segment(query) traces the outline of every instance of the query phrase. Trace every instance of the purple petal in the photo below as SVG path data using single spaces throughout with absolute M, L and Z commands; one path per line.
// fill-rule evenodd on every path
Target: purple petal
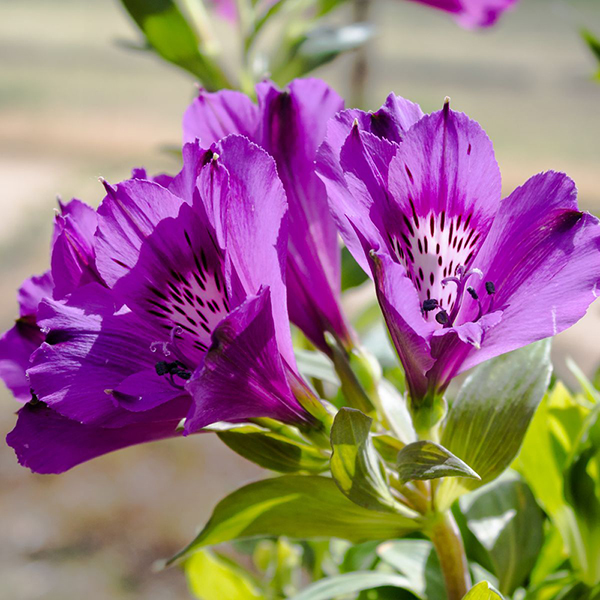
M 356 227 L 369 242 L 371 248 L 386 248 L 389 244 L 385 231 L 385 208 L 388 204 L 387 177 L 389 165 L 399 146 L 367 132 L 362 131 L 357 127 L 353 127 L 337 158 L 322 146 L 317 164 L 320 175 L 326 186 L 331 210 L 344 241 L 353 256 L 366 272 L 370 273 L 369 262 L 362 243 L 356 232 Z
M 48 271 L 40 276 L 34 276 L 24 281 L 18 292 L 17 296 L 20 309 L 20 317 L 32 316 L 36 314 L 38 306 L 42 299 L 48 297 L 52 297 L 53 289 L 54 285 L 51 273 Z
M 163 330 L 162 339 L 168 340 L 171 334 L 176 335 L 173 344 L 177 350 L 177 358 L 192 370 L 203 361 L 204 355 L 211 343 L 211 334 L 215 327 L 229 312 L 232 305 L 231 290 L 227 290 L 221 250 L 216 244 L 210 225 L 198 215 L 196 210 L 187 204 L 182 204 L 178 217 L 163 219 L 144 241 L 140 249 L 139 257 L 130 271 L 118 281 L 114 288 L 115 292 L 138 316 L 158 330 Z
M 126 274 L 137 261 L 140 248 L 144 240 L 151 234 L 162 219 L 177 216 L 182 200 L 156 183 L 135 179 L 123 182 L 114 187 L 106 185 L 108 194 L 98 209 L 98 228 L 95 236 L 96 262 L 98 270 L 106 283 L 112 286 L 120 278 Z
M 184 143 L 193 142 L 198 138 L 206 148 L 230 134 L 240 134 L 255 140 L 258 127 L 259 119 L 257 106 L 243 93 L 230 90 L 222 90 L 215 93 L 211 93 L 201 90 L 199 95 L 185 112 L 183 120 L 183 133 Z
M 343 99 L 322 81 L 315 79 L 299 79 L 291 82 L 287 91 L 282 91 L 270 82 L 261 83 L 257 87 L 261 117 L 260 143 L 274 158 L 289 201 L 289 232 L 287 282 L 289 291 L 288 304 L 291 319 L 320 349 L 329 350 L 323 336 L 324 331 L 330 331 L 343 341 L 350 343 L 350 334 L 340 308 L 340 251 L 335 224 L 329 212 L 325 186 L 316 174 L 314 163 L 318 146 L 324 140 L 327 121 L 343 108 Z
M 228 136 L 216 146 L 219 156 L 218 162 L 224 166 L 229 176 L 229 187 L 221 210 L 223 222 L 224 246 L 227 250 L 227 256 L 236 278 L 247 295 L 255 295 L 262 286 L 269 286 L 272 299 L 272 308 L 280 351 L 289 364 L 294 364 L 294 360 L 286 301 L 286 290 L 283 279 L 286 257 L 287 235 L 287 202 L 273 159 L 263 150 L 240 136 Z M 222 185 L 222 180 L 214 178 L 215 187 Z M 216 188 L 213 194 L 222 195 Z M 234 274 L 225 274 L 230 279 Z M 216 169 L 217 165 L 211 165 L 211 169 Z
M 141 371 L 153 371 L 155 363 L 163 357 L 152 351 L 155 341 L 161 339 L 161 333 L 131 313 L 121 310 L 110 292 L 97 284 L 90 284 L 73 293 L 65 303 L 48 300 L 43 301 L 39 310 L 39 326 L 47 332 L 46 342 L 34 353 L 28 375 L 33 389 L 39 399 L 64 416 L 82 422 L 110 427 L 132 423 L 141 420 L 135 414 L 122 409 L 110 394 L 128 377 Z M 173 386 L 172 398 L 179 397 L 182 392 Z
M 60 415 L 43 404 L 26 404 L 19 412 L 16 426 L 8 435 L 6 439 L 9 446 L 13 448 L 21 465 L 30 468 L 33 472 L 46 474 L 53 473 L 61 473 L 81 463 L 112 451 L 133 445 L 180 435 L 177 431 L 178 420 L 155 421 L 131 425 L 121 428 L 109 429 L 83 424 Z
M 466 369 L 487 359 L 561 332 L 579 320 L 598 295 L 600 279 L 600 226 L 596 218 L 578 210 L 576 202 L 576 188 L 571 179 L 562 173 L 549 172 L 532 177 L 502 202 L 496 219 L 474 263 L 484 274 L 479 290 L 485 306 L 493 300 L 493 310 L 502 310 L 502 321 L 484 336 L 481 349 L 470 353 L 461 370 Z M 492 298 L 486 295 L 484 281 L 492 281 L 497 293 Z
M 252 297 L 230 314 L 216 330 L 213 336 L 213 346 L 207 355 L 203 367 L 195 372 L 187 387 L 193 399 L 193 405 L 185 425 L 186 432 L 190 433 L 217 421 L 238 421 L 251 418 L 267 417 L 290 423 L 310 423 L 311 418 L 295 399 L 287 381 L 275 334 L 269 289 L 265 287 L 258 296 Z
M 359 129 L 395 143 L 400 143 L 408 130 L 424 116 L 419 105 L 392 93 L 387 97 L 386 101 L 380 109 L 374 112 L 367 112 L 356 109 L 350 109 L 339 112 L 335 117 L 328 122 L 326 140 L 327 152 L 331 152 L 334 156 L 338 156 L 356 120 Z
M 3 334 L 0 338 L 0 377 L 17 400 L 21 402 L 28 402 L 32 397 L 29 380 L 25 374 L 30 365 L 30 357 L 43 341 L 44 337 L 35 323 L 32 323 L 30 318 L 21 318 L 16 322 L 15 326 Z
M 434 328 L 422 318 L 421 307 L 415 287 L 406 275 L 406 272 L 402 266 L 392 261 L 386 253 L 374 253 L 371 258 L 378 299 L 394 344 L 405 371 L 408 386 L 412 397 L 419 398 L 425 395 L 428 385 L 426 374 L 434 365 L 429 342 Z
M 66 205 L 61 205 L 62 214 L 56 216 L 54 238 L 51 261 L 54 284 L 53 298 L 59 299 L 70 293 L 78 287 L 94 281 L 103 283 L 95 265 L 94 235 L 97 227 L 97 218 L 95 210 L 78 200 L 74 199 Z
M 453 14 L 460 25 L 466 28 L 487 27 L 494 25 L 502 13 L 515 5 L 518 0 L 412 0 Z

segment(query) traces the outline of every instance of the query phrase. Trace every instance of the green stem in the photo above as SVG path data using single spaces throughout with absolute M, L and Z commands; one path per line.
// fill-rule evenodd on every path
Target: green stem
M 433 544 L 439 559 L 442 572 L 444 576 L 448 600 L 461 600 L 471 587 L 471 581 L 463 541 L 455 520 L 450 511 L 436 515 L 436 516 L 427 532 Z

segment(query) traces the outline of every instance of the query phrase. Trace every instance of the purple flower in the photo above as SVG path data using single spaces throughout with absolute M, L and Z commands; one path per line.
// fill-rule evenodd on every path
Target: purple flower
M 502 13 L 516 4 L 518 0 L 412 0 L 447 12 L 453 14 L 457 22 L 464 27 L 468 28 L 483 27 L 488 27 L 494 25 Z
M 16 321 L 14 327 L 0 337 L 0 376 L 18 401 L 27 402 L 31 399 L 30 385 L 26 375 L 31 354 L 45 341 L 36 320 L 38 305 L 44 297 L 61 299 L 83 283 L 101 280 L 94 266 L 92 241 L 96 226 L 96 215 L 94 210 L 80 201 L 75 199 L 67 204 L 59 203 L 60 212 L 55 218 L 51 257 L 52 270 L 40 276 L 31 277 L 24 282 L 18 293 L 20 316 Z
M 353 335 L 345 320 L 341 307 L 340 278 L 340 249 L 335 225 L 329 213 L 324 185 L 316 175 L 314 164 L 317 148 L 324 139 L 327 121 L 343 108 L 343 100 L 324 82 L 314 79 L 299 79 L 291 82 L 286 90 L 282 91 L 269 81 L 257 85 L 258 106 L 242 93 L 225 90 L 215 93 L 202 92 L 183 116 L 184 140 L 190 142 L 198 138 L 205 144 L 210 144 L 231 133 L 244 135 L 268 151 L 274 158 L 287 195 L 289 206 L 289 235 L 287 269 L 288 307 L 291 319 L 315 345 L 325 352 L 330 352 L 323 335 L 329 331 L 348 349 L 353 346 Z
M 564 174 L 549 172 L 536 175 L 501 202 L 501 181 L 491 142 L 479 125 L 463 114 L 451 111 L 447 103 L 442 111 L 424 117 L 416 105 L 391 95 L 378 113 L 342 112 L 332 121 L 318 159 L 318 169 L 328 189 L 330 204 L 347 246 L 365 270 L 371 274 L 391 336 L 404 367 L 414 408 L 442 393 L 455 375 L 485 360 L 563 331 L 580 319 L 596 296 L 600 273 L 600 227 L 596 218 L 577 209 L 575 184 Z
M 66 297 L 43 298 L 35 312 L 37 324 L 46 339 L 32 355 L 27 375 L 36 400 L 21 409 L 17 425 L 7 438 L 22 463 L 37 472 L 60 472 L 93 457 L 132 444 L 178 435 L 183 417 L 187 434 L 216 421 L 268 417 L 301 426 L 312 425 L 313 419 L 294 397 L 297 375 L 291 344 L 283 279 L 286 243 L 286 199 L 272 159 L 264 151 L 239 136 L 229 136 L 207 151 L 192 143 L 184 146 L 184 170 L 174 179 L 162 179 L 169 189 L 156 182 L 138 178 L 143 172 L 134 172 L 134 178 L 114 186 L 105 184 L 108 193 L 97 211 L 97 227 L 88 245 L 89 273 L 81 277 Z M 53 260 L 52 277 L 75 282 L 77 278 Z

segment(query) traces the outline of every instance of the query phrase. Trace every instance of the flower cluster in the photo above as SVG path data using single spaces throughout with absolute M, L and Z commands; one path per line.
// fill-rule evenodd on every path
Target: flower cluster
M 343 109 L 343 100 L 320 80 L 295 80 L 283 92 L 267 81 L 257 86 L 258 105 L 239 92 L 200 93 L 184 116 L 183 166 L 179 175 L 150 177 L 141 168 L 116 186 L 103 181 L 106 193 L 97 211 L 77 200 L 59 207 L 52 243 L 50 271 L 26 281 L 19 292 L 20 318 L 0 340 L 0 375 L 23 406 L 8 440 L 22 464 L 42 473 L 59 473 L 91 458 L 132 444 L 197 432 L 216 422 L 239 422 L 266 417 L 309 431 L 322 426 L 313 409 L 319 401 L 296 367 L 289 325 L 290 319 L 318 349 L 331 356 L 330 339 L 348 353 L 358 342 L 341 309 L 339 232 L 352 255 L 374 281 L 377 297 L 406 376 L 413 412 L 441 397 L 452 377 L 482 361 L 562 331 L 580 319 L 596 296 L 600 273 L 600 229 L 597 219 L 577 209 L 575 184 L 563 174 L 550 172 L 535 176 L 502 201 L 500 175 L 490 141 L 478 124 L 444 104 L 443 110 L 425 116 L 417 105 L 392 94 L 377 113 Z

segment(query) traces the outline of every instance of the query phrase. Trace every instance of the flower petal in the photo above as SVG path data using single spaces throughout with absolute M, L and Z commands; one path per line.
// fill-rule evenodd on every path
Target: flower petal
M 400 145 L 389 167 L 389 189 L 394 199 L 391 209 L 397 207 L 398 213 L 388 215 L 402 223 L 401 215 L 413 220 L 413 209 L 418 218 L 426 218 L 431 214 L 437 216 L 444 213 L 447 224 L 455 217 L 461 216 L 463 229 L 470 214 L 469 227 L 474 229 L 483 237 L 488 231 L 501 199 L 501 178 L 491 142 L 479 124 L 462 113 L 455 112 L 446 107 L 442 110 L 428 115 L 411 128 Z
M 54 284 L 53 298 L 59 299 L 70 293 L 78 287 L 94 281 L 103 283 L 95 265 L 94 235 L 97 227 L 97 220 L 96 211 L 79 200 L 74 199 L 66 205 L 61 205 L 61 214 L 56 216 L 51 261 Z
M 279 348 L 288 364 L 294 364 L 283 274 L 286 265 L 288 228 L 286 197 L 273 160 L 264 150 L 240 136 L 229 136 L 215 146 L 220 158 L 216 162 L 222 164 L 229 176 L 227 193 L 222 195 L 217 188 L 224 180 L 215 177 L 213 194 L 221 197 L 223 204 L 221 208 L 224 240 L 228 260 L 246 295 L 255 295 L 262 286 L 269 286 L 272 299 L 272 307 Z M 211 164 L 208 168 L 217 169 L 218 165 Z
M 287 278 L 290 319 L 322 350 L 329 351 L 322 332 L 328 330 L 344 341 L 349 341 L 350 335 L 340 308 L 340 251 L 336 227 L 329 211 L 325 186 L 316 174 L 314 164 L 317 148 L 325 136 L 327 121 L 343 108 L 343 99 L 330 87 L 319 79 L 297 79 L 290 83 L 287 90 L 281 91 L 271 82 L 260 83 L 257 87 L 261 117 L 260 143 L 273 157 L 286 192 L 289 205 L 289 233 Z
M 28 402 L 32 397 L 30 384 L 26 372 L 30 365 L 30 357 L 43 341 L 44 336 L 36 325 L 26 318 L 20 318 L 14 326 L 0 337 L 0 377 L 17 400 L 21 402 Z
M 182 200 L 158 184 L 149 181 L 133 179 L 121 183 L 114 187 L 106 184 L 107 195 L 98 209 L 98 228 L 95 236 L 96 262 L 99 273 L 110 287 L 131 270 L 130 269 L 137 261 L 140 248 L 144 240 L 151 234 L 162 219 L 177 216 Z
M 198 137 L 203 145 L 207 147 L 230 134 L 241 134 L 251 139 L 255 139 L 259 121 L 258 108 L 246 95 L 238 91 L 224 90 L 215 93 L 211 93 L 201 90 L 198 96 L 185 112 L 183 120 L 183 133 L 184 143 L 194 142 Z
M 598 295 L 600 282 L 600 224 L 596 218 L 577 209 L 575 185 L 565 174 L 548 172 L 533 177 L 502 202 L 497 216 L 484 244 L 473 264 L 482 270 L 484 277 L 479 286 L 480 295 L 488 304 L 493 297 L 493 309 L 502 310 L 502 321 L 484 336 L 480 350 L 471 352 L 461 369 L 466 369 L 487 359 L 561 332 L 579 320 Z M 492 281 L 496 290 L 495 296 L 487 297 L 484 286 L 484 281 Z
M 21 465 L 30 468 L 33 472 L 45 474 L 54 473 L 61 473 L 83 462 L 115 450 L 137 444 L 180 435 L 176 430 L 179 420 L 158 421 L 136 424 L 121 428 L 108 429 L 80 423 L 63 416 L 41 403 L 25 405 L 19 412 L 16 426 L 6 437 L 7 444 L 13 448 Z
M 153 370 L 156 362 L 162 358 L 152 351 L 153 343 L 160 338 L 161 333 L 130 312 L 118 311 L 119 305 L 110 291 L 97 284 L 90 284 L 73 293 L 65 303 L 48 300 L 42 301 L 39 311 L 39 325 L 47 334 L 45 343 L 34 353 L 28 373 L 32 387 L 38 398 L 62 415 L 81 422 L 109 427 L 120 426 L 138 421 L 140 417 L 121 408 L 111 395 L 111 391 L 133 373 Z M 172 398 L 181 397 L 181 390 L 173 388 Z
M 420 398 L 424 396 L 428 386 L 426 374 L 434 365 L 434 360 L 431 355 L 430 340 L 434 330 L 432 325 L 423 319 L 417 293 L 413 283 L 409 280 L 403 267 L 394 261 L 384 252 L 372 252 L 371 257 L 378 300 L 385 318 L 394 345 L 404 368 L 409 389 L 413 398 Z
M 271 296 L 268 288 L 264 288 L 257 296 L 251 297 L 227 317 L 213 334 L 213 346 L 207 355 L 203 367 L 195 372 L 186 387 L 193 399 L 193 404 L 185 424 L 185 429 L 188 434 L 217 421 L 238 421 L 251 418 L 267 417 L 290 423 L 309 423 L 311 418 L 293 396 L 286 378 L 284 367 L 277 344 L 271 306 Z
M 385 228 L 383 218 L 384 208 L 387 204 L 387 177 L 389 165 L 399 146 L 353 126 L 337 157 L 326 145 L 321 146 L 317 161 L 317 170 L 326 186 L 330 208 L 345 243 L 356 260 L 366 272 L 370 273 L 369 262 L 362 243 L 356 233 L 355 225 L 369 242 L 371 248 L 386 248 L 389 243 L 383 232 Z
M 51 272 L 49 271 L 40 276 L 33 276 L 24 281 L 18 292 L 17 296 L 20 310 L 20 316 L 25 317 L 34 316 L 37 312 L 38 306 L 42 299 L 48 297 L 52 297 L 54 283 L 52 277 Z

